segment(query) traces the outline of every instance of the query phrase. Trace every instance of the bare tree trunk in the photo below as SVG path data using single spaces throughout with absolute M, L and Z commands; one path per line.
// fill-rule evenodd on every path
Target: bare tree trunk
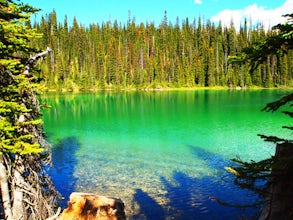
M 12 219 L 12 212 L 10 200 L 9 188 L 8 183 L 7 170 L 4 164 L 4 162 L 3 155 L 0 155 L 0 183 L 1 193 L 3 205 L 5 215 L 5 219 L 10 220 Z
M 15 187 L 13 191 L 13 205 L 12 207 L 13 219 L 18 220 L 18 219 L 22 219 L 24 218 L 23 201 L 23 187 L 24 179 L 21 174 L 22 172 L 23 167 L 22 162 L 20 156 L 16 155 L 16 159 L 15 162 L 16 168 L 13 173 L 14 187 Z
M 277 160 L 273 166 L 272 173 L 272 177 L 269 189 L 270 194 L 265 198 L 264 206 L 263 206 L 261 215 L 259 220 L 280 220 L 278 219 L 287 220 L 293 220 L 292 204 L 293 200 L 292 198 L 293 186 L 293 171 L 292 173 L 293 167 L 292 161 L 293 147 L 293 143 L 288 142 L 281 144 L 277 144 L 275 156 Z

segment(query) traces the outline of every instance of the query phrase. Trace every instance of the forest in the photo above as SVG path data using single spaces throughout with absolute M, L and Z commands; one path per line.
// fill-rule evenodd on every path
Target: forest
M 209 20 L 205 20 L 200 17 L 191 21 L 187 18 L 180 22 L 179 17 L 174 25 L 170 22 L 166 10 L 160 25 L 156 26 L 152 23 L 136 23 L 135 18 L 128 18 L 127 24 L 122 24 L 117 21 L 108 21 L 101 24 L 95 23 L 85 26 L 80 24 L 75 17 L 70 26 L 66 16 L 62 22 L 57 20 L 57 15 L 55 11 L 44 16 L 33 24 L 29 23 L 37 32 L 43 34 L 42 38 L 33 39 L 31 43 L 33 47 L 42 48 L 51 47 L 55 53 L 48 57 L 46 61 L 39 65 L 39 74 L 36 74 L 39 79 L 43 79 L 41 83 L 48 90 L 118 89 L 147 89 L 180 88 L 215 87 L 244 88 L 259 87 L 263 88 L 282 87 L 288 87 L 293 85 L 292 79 L 293 55 L 292 51 L 278 53 L 267 57 L 258 67 L 252 70 L 247 62 L 239 65 L 229 61 L 231 57 L 235 56 L 245 48 L 252 47 L 267 38 L 275 35 L 279 32 L 275 30 L 265 30 L 262 24 L 253 25 L 249 20 L 245 20 L 238 31 L 232 21 L 229 27 L 225 27 L 220 23 L 216 25 Z
M 236 30 L 232 21 L 230 27 L 224 27 L 220 24 L 216 25 L 201 18 L 190 23 L 186 18 L 181 24 L 178 19 L 175 25 L 169 22 L 166 12 L 159 27 L 152 24 L 135 24 L 135 18 L 131 19 L 124 25 L 109 21 L 101 24 L 92 24 L 86 27 L 78 23 L 77 18 L 73 19 L 73 24 L 69 25 L 66 16 L 62 22 L 57 21 L 57 15 L 54 11 L 32 25 L 29 18 L 39 10 L 14 0 L 0 0 L 0 7 L 0 158 L 0 219 L 45 219 L 55 213 L 59 194 L 44 167 L 53 161 L 49 145 L 44 137 L 41 108 L 49 106 L 39 104 L 37 93 L 41 88 L 35 83 L 40 80 L 45 89 L 53 90 L 111 89 L 121 88 L 132 89 L 196 87 L 269 87 L 292 86 L 292 33 L 292 13 L 287 25 L 279 25 L 277 29 L 266 31 L 261 24 L 253 26 L 246 20 L 240 30 Z M 242 166 L 230 169 L 237 177 L 236 181 L 240 186 L 249 188 L 256 178 L 268 179 L 267 187 L 275 186 L 279 191 L 271 188 L 273 193 L 268 201 L 269 210 L 278 207 L 285 208 L 276 214 L 279 220 L 280 213 L 284 213 L 292 219 L 291 203 L 292 187 L 287 184 L 292 182 L 292 140 L 283 139 L 273 136 L 261 135 L 267 141 L 271 141 L 277 144 L 276 158 L 250 164 L 238 161 Z M 277 101 L 268 104 L 263 110 L 274 111 L 293 100 L 292 93 Z M 236 62 L 244 48 L 255 65 L 248 62 Z M 31 66 L 47 54 L 47 59 L 37 63 L 38 71 Z M 278 150 L 288 145 L 290 152 Z M 286 204 L 286 207 L 276 206 L 272 203 Z M 291 117 L 293 112 L 285 111 L 283 113 Z M 293 130 L 292 126 L 284 126 L 283 128 Z

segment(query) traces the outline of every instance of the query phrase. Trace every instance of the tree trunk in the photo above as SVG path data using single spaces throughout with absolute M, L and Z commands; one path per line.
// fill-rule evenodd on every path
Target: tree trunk
M 12 212 L 11 207 L 9 190 L 7 173 L 6 166 L 5 168 L 4 162 L 3 155 L 0 155 L 0 184 L 2 200 L 5 215 L 5 219 L 7 220 L 11 220 L 12 218 Z
M 16 170 L 14 171 L 14 175 L 15 187 L 13 193 L 13 208 L 12 206 L 13 219 L 17 220 L 20 219 L 24 219 L 23 200 L 23 190 L 22 192 L 23 186 L 22 188 L 24 180 L 21 174 L 18 170 Z
M 288 143 L 277 144 L 275 156 L 277 158 L 277 162 L 273 165 L 272 174 L 273 175 L 269 189 L 269 194 L 265 200 L 264 206 L 259 220 L 280 220 L 278 219 L 287 220 L 292 220 L 293 218 L 292 203 L 293 205 L 293 165 L 292 161 L 293 149 L 293 143 L 286 142 Z

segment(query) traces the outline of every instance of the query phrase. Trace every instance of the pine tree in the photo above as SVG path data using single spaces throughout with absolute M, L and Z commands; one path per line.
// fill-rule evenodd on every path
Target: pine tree
M 40 107 L 35 92 L 36 89 L 32 82 L 34 76 L 26 76 L 27 72 L 23 72 L 29 55 L 38 51 L 29 46 L 29 39 L 41 37 L 31 27 L 24 25 L 29 23 L 29 19 L 31 14 L 38 10 L 29 5 L 25 5 L 11 1 L 2 1 L 0 3 L 1 10 L 0 19 L 0 82 L 1 86 L 0 93 L 0 184 L 2 201 L 6 219 L 41 219 L 53 214 L 54 203 L 56 194 L 51 181 L 44 171 L 43 166 L 44 162 L 49 158 L 48 150 L 48 145 L 43 138 L 42 131 L 42 122 L 40 119 Z
M 101 24 L 91 24 L 87 27 L 80 25 L 75 17 L 73 21 L 73 25 L 69 26 L 66 18 L 62 24 L 57 21 L 56 11 L 42 18 L 42 22 L 35 27 L 43 33 L 43 39 L 33 41 L 33 45 L 42 48 L 48 45 L 54 49 L 55 53 L 54 59 L 49 58 L 42 66 L 46 77 L 43 82 L 48 88 L 57 89 L 68 88 L 84 89 L 112 87 L 110 88 L 132 87 L 141 88 L 145 87 L 168 86 L 172 87 L 217 86 L 245 87 L 254 85 L 264 87 L 271 87 L 277 85 L 292 85 L 292 76 L 290 68 L 292 61 L 292 52 L 269 55 L 256 67 L 250 69 L 248 63 L 244 63 L 240 66 L 228 62 L 228 58 L 238 54 L 245 48 L 253 48 L 260 41 L 266 38 L 277 34 L 274 30 L 264 31 L 264 27 L 260 24 L 256 27 L 249 27 L 246 20 L 240 30 L 236 30 L 232 20 L 230 26 L 224 28 L 220 22 L 217 26 L 208 20 L 204 23 L 200 17 L 192 23 L 187 18 L 180 24 L 178 18 L 174 26 L 168 19 L 166 11 L 160 24 L 157 28 L 153 23 L 137 24 L 134 18 L 129 18 L 127 24 L 123 25 L 110 21 Z
M 293 187 L 292 183 L 293 175 L 293 155 L 293 140 L 276 136 L 259 134 L 259 136 L 266 141 L 276 143 L 276 152 L 274 156 L 257 162 L 254 161 L 248 162 L 243 161 L 238 158 L 232 160 L 237 163 L 234 168 L 228 167 L 226 169 L 236 175 L 234 182 L 242 188 L 246 188 L 255 191 L 261 196 L 265 198 L 265 203 L 263 213 L 261 218 L 272 219 L 292 219 L 292 191 Z M 291 54 L 293 47 L 293 14 L 287 15 L 289 23 L 281 24 L 274 27 L 279 30 L 278 34 L 266 38 L 264 42 L 260 42 L 252 48 L 244 49 L 244 55 L 240 53 L 240 60 L 244 58 L 250 62 L 250 68 L 254 69 L 258 67 L 271 56 L 280 53 Z M 292 110 L 287 110 L 292 108 L 293 96 L 293 92 L 277 100 L 266 105 L 263 111 L 274 112 L 286 104 L 288 108 L 283 113 L 292 118 L 293 114 Z M 293 130 L 292 125 L 287 125 L 282 127 L 285 129 Z

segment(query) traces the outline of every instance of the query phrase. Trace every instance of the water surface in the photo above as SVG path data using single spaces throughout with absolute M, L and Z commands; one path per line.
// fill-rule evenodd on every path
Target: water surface
M 287 123 L 287 117 L 279 113 L 268 113 L 260 111 L 266 103 L 273 101 L 283 96 L 287 92 L 275 90 L 259 90 L 257 91 L 212 91 L 116 92 L 109 92 L 89 94 L 53 94 L 43 95 L 40 99 L 53 107 L 43 111 L 44 115 L 45 130 L 53 148 L 53 161 L 55 165 L 50 171 L 57 188 L 66 198 L 61 204 L 65 205 L 69 194 L 73 191 L 78 191 L 96 193 L 102 195 L 120 197 L 126 202 L 128 219 L 255 219 L 259 212 L 259 208 L 238 208 L 220 205 L 216 199 L 232 205 L 244 205 L 251 204 L 258 200 L 257 196 L 248 191 L 242 190 L 233 185 L 233 177 L 223 169 L 231 164 L 230 159 L 239 156 L 245 160 L 258 160 L 268 157 L 274 153 L 274 146 L 261 140 L 256 134 L 288 136 L 290 134 L 280 128 Z

